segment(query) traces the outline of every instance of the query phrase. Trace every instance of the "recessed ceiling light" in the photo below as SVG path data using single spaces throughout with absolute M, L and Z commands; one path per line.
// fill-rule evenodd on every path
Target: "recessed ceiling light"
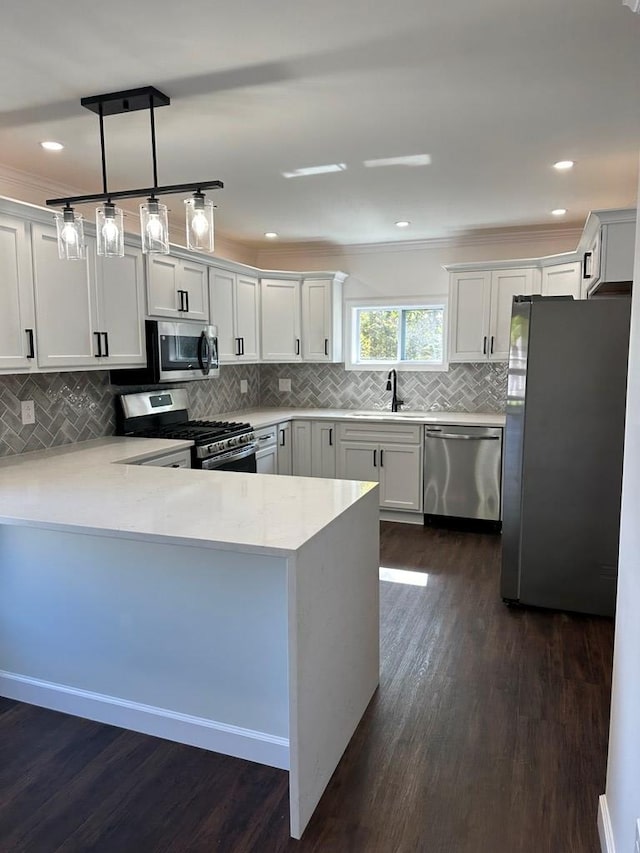
M 554 216 L 564 216 L 567 212 L 567 210 L 563 208 L 559 208 L 557 209 L 553 209 L 550 213 Z
M 554 168 L 559 171 L 564 171 L 572 169 L 575 164 L 573 160 L 562 160 L 554 163 Z
M 278 233 L 276 232 L 269 231 L 264 233 L 264 237 L 268 239 L 275 239 L 278 237 Z
M 397 221 L 396 220 L 395 225 L 400 228 L 405 228 L 409 226 L 411 224 L 410 221 L 402 220 L 401 221 Z
M 288 178 L 292 178 L 338 172 L 345 171 L 348 166 L 344 163 L 335 163 L 326 165 L 306 167 L 290 171 L 282 172 L 283 177 Z
M 418 154 L 416 155 L 411 155 L 369 160 L 363 161 L 365 167 L 372 168 L 394 166 L 406 166 L 413 167 L 431 165 L 431 156 L 428 154 Z
M 58 151 L 63 149 L 64 145 L 58 142 L 54 141 L 44 141 L 40 143 L 41 147 L 46 150 L 51 151 Z

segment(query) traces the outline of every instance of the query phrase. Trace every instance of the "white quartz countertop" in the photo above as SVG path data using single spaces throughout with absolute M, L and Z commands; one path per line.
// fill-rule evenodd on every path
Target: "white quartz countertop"
M 167 468 L 130 464 L 192 446 L 189 441 L 112 437 L 6 458 L 0 461 L 0 524 L 20 525 L 256 553 L 282 556 L 292 554 L 377 484 L 350 481 Z
M 480 413 L 409 411 L 394 413 L 387 410 L 376 411 L 368 410 L 327 409 L 314 408 L 306 409 L 273 407 L 275 408 L 255 408 L 215 415 L 216 419 L 249 422 L 254 428 L 258 428 L 292 420 L 352 420 L 375 423 L 402 423 L 498 427 L 505 427 L 505 415 L 494 413 Z

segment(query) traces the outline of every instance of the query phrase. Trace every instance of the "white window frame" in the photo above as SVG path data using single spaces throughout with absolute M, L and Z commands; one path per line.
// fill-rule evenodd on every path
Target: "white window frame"
M 448 295 L 438 294 L 424 297 L 363 297 L 344 299 L 344 337 L 345 369 L 356 371 L 387 371 L 394 368 L 398 371 L 422 372 L 445 372 L 449 371 L 448 352 Z M 435 364 L 427 362 L 407 361 L 378 361 L 356 362 L 356 356 L 358 340 L 357 333 L 357 309 L 429 308 L 430 307 L 442 307 L 444 312 L 443 321 L 443 362 Z

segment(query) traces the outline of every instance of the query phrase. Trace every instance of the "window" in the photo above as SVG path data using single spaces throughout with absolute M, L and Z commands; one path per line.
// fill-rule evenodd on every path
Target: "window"
M 347 367 L 365 369 L 384 369 L 390 366 L 398 366 L 405 369 L 442 370 L 447 369 L 445 354 L 445 301 L 430 303 L 389 305 L 385 304 L 359 304 L 350 306 L 351 318 L 351 331 L 350 362 Z

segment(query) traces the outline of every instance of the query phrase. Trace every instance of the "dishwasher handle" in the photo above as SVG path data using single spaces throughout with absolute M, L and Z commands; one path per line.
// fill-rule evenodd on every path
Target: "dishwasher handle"
M 431 432 L 427 431 L 425 435 L 429 438 L 447 439 L 458 440 L 490 440 L 499 441 L 501 436 L 495 435 L 475 435 L 451 433 Z

